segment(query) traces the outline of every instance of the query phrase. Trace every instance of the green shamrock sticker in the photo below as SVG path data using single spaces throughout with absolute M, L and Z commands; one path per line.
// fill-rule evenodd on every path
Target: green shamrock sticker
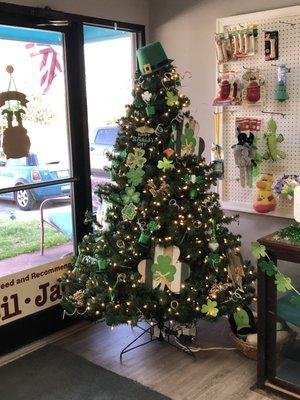
M 143 157 L 146 151 L 140 148 L 135 148 L 134 151 L 134 153 L 130 153 L 128 154 L 126 162 L 129 167 L 131 168 L 135 168 L 135 167 L 139 168 L 143 168 L 144 165 L 146 161 L 147 161 L 145 157 Z
M 135 187 L 136 186 L 138 186 L 142 181 L 145 174 L 145 173 L 146 172 L 139 168 L 135 169 L 131 169 L 127 172 L 126 177 L 127 175 L 130 184 Z
M 291 283 L 291 278 L 288 277 L 280 273 L 277 273 L 275 276 L 275 283 L 277 286 L 277 290 L 284 293 L 287 291 L 291 290 L 293 287 Z
M 202 313 L 213 317 L 216 317 L 219 311 L 217 307 L 217 302 L 209 299 L 207 300 L 207 304 L 203 304 L 201 310 Z
M 181 137 L 180 139 L 181 143 L 181 147 L 185 154 L 193 154 L 195 150 L 196 144 L 197 142 L 194 136 L 194 130 L 190 128 L 188 122 L 185 126 L 184 132 Z
M 124 196 L 123 194 L 122 197 L 123 201 L 125 205 L 131 203 L 139 203 L 140 201 L 140 193 L 135 191 L 135 188 L 133 187 L 126 187 L 125 192 Z
M 268 276 L 270 277 L 275 276 L 278 270 L 277 266 L 275 265 L 273 261 L 261 261 L 259 265 L 261 269 L 265 271 Z
M 171 170 L 175 168 L 175 167 L 172 160 L 168 160 L 168 159 L 164 157 L 163 160 L 159 160 L 158 163 L 157 167 L 165 172 L 168 170 Z
M 169 106 L 174 106 L 179 104 L 178 100 L 178 98 L 179 100 L 178 95 L 175 94 L 175 93 L 168 91 L 167 91 L 165 99 L 166 100 L 166 104 Z
M 266 251 L 266 247 L 265 246 L 260 244 L 260 243 L 256 241 L 251 243 L 251 248 L 252 254 L 254 258 L 259 259 L 262 257 L 266 257 L 267 255 Z
M 129 203 L 131 204 L 127 204 L 122 210 L 122 213 L 123 219 L 132 220 L 133 220 L 137 213 L 137 208 L 133 203 Z
M 153 275 L 153 279 L 160 282 L 162 286 L 163 285 L 164 285 L 168 286 L 168 283 L 172 282 L 174 280 L 174 276 L 176 272 L 176 267 L 170 262 L 172 261 L 170 256 L 159 255 L 155 264 L 152 265 L 151 270 Z

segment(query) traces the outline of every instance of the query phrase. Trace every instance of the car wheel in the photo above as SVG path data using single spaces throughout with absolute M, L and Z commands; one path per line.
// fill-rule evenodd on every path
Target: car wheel
M 28 211 L 33 209 L 35 204 L 35 200 L 30 191 L 31 190 L 20 190 L 16 192 L 15 193 L 15 201 L 17 205 L 21 210 Z

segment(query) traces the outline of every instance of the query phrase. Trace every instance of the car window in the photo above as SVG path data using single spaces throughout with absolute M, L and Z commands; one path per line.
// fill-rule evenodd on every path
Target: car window
M 119 128 L 117 127 L 113 127 L 115 128 L 102 128 L 98 130 L 95 139 L 95 144 L 100 145 L 113 146 L 115 143 Z
M 20 157 L 22 158 L 13 159 L 11 158 L 7 159 L 6 165 L 7 167 L 16 166 L 27 166 L 27 161 L 26 157 Z

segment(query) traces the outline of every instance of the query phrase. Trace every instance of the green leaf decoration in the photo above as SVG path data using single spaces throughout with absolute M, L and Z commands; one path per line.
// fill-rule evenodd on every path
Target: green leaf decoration
M 167 256 L 161 255 L 157 257 L 157 261 L 156 263 L 152 265 L 151 270 L 153 275 L 153 279 L 156 280 L 161 280 L 161 278 L 165 278 L 168 282 L 172 282 L 174 280 L 174 276 L 176 272 L 176 268 L 171 262 L 172 260 L 170 256 Z
M 166 104 L 169 106 L 174 106 L 179 104 L 178 101 L 179 98 L 177 97 L 179 96 L 174 93 L 169 91 L 167 91 L 165 99 L 166 100 Z
M 129 203 L 131 204 L 127 204 L 122 210 L 122 213 L 123 219 L 132 220 L 133 220 L 137 213 L 137 208 L 133 203 Z
M 128 187 L 125 189 L 125 193 L 126 194 L 122 195 L 122 199 L 125 205 L 128 204 L 132 203 L 136 203 L 136 204 L 140 202 L 140 193 L 135 191 L 135 187 Z
M 185 127 L 184 132 L 181 136 L 180 140 L 181 142 L 181 147 L 183 151 L 187 154 L 193 154 L 195 150 L 196 144 L 197 142 L 194 136 L 194 130 L 190 128 L 188 122 Z
M 219 311 L 217 307 L 217 305 L 218 305 L 216 301 L 211 301 L 209 298 L 207 301 L 207 304 L 203 304 L 201 310 L 202 313 L 213 317 L 216 317 Z
M 139 168 L 135 169 L 130 169 L 127 173 L 126 175 L 128 179 L 130 184 L 135 187 L 136 186 L 138 186 L 142 181 L 145 174 L 145 173 L 146 172 Z
M 207 257 L 207 261 L 211 264 L 216 264 L 220 263 L 221 259 L 219 254 L 217 253 L 211 252 L 213 253 L 210 253 Z
M 298 296 L 292 296 L 290 300 L 290 303 L 297 307 L 298 308 L 300 308 L 300 295 L 296 295 Z
M 259 267 L 266 272 L 266 274 L 270 277 L 275 276 L 277 274 L 278 270 L 277 266 L 275 265 L 273 261 L 263 261 L 259 263 Z
M 135 167 L 139 168 L 143 168 L 143 167 L 146 162 L 147 161 L 145 157 L 143 157 L 146 151 L 140 148 L 135 148 L 134 151 L 134 153 L 130 153 L 128 154 L 126 162 L 129 167 L 131 168 L 135 168 Z
M 168 160 L 168 159 L 164 157 L 163 160 L 159 160 L 158 163 L 157 167 L 165 172 L 168 170 L 171 170 L 175 168 L 175 167 L 172 160 Z
M 288 277 L 280 273 L 277 273 L 275 276 L 275 283 L 277 286 L 277 291 L 284 293 L 287 291 L 291 290 L 293 288 L 291 282 L 291 278 Z
M 266 257 L 267 255 L 266 251 L 266 247 L 265 246 L 260 244 L 260 243 L 256 241 L 251 243 L 251 248 L 252 254 L 254 258 L 259 259 L 262 257 Z

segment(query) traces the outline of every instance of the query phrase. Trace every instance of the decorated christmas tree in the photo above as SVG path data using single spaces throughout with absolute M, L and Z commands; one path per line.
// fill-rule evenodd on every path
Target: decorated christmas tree
M 115 145 L 115 151 L 109 156 L 112 181 L 99 186 L 97 190 L 102 206 L 102 212 L 88 216 L 87 220 L 92 224 L 92 230 L 78 246 L 78 253 L 71 269 L 62 278 L 64 293 L 62 304 L 68 314 L 83 314 L 98 319 L 104 318 L 108 326 L 126 323 L 136 325 L 140 319 L 156 321 L 161 326 L 167 321 L 175 321 L 180 324 L 193 323 L 200 318 L 211 320 L 223 315 L 230 315 L 245 304 L 250 304 L 254 295 L 253 283 L 254 279 L 253 268 L 247 263 L 243 263 L 239 251 L 241 244 L 240 237 L 230 232 L 227 225 L 238 218 L 224 216 L 218 201 L 218 196 L 213 190 L 217 177 L 213 164 L 206 164 L 202 155 L 204 144 L 197 131 L 198 125 L 189 112 L 190 101 L 181 91 L 181 77 L 166 55 L 160 43 L 153 43 L 137 50 L 139 69 L 136 73 L 133 91 L 133 103 L 126 106 L 126 115 L 119 119 L 120 130 Z

